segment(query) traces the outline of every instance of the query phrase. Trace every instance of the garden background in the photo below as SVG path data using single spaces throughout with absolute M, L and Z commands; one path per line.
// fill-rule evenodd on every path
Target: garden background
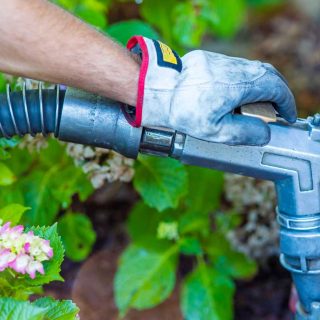
M 0 273 L 0 307 L 22 308 L 19 319 L 74 319 L 77 313 L 84 320 L 116 319 L 120 316 L 127 320 L 187 319 L 192 320 L 226 320 L 230 319 L 263 320 L 289 319 L 288 307 L 291 285 L 289 274 L 280 267 L 277 257 L 278 228 L 275 217 L 275 194 L 272 183 L 205 169 L 184 166 L 174 160 L 142 156 L 133 161 L 107 150 L 59 142 L 53 139 L 38 136 L 0 140 L 0 219 L 18 222 L 29 228 L 40 226 L 42 236 L 52 239 L 61 255 L 45 265 L 46 275 L 34 281 L 6 272 Z M 140 34 L 163 41 L 182 54 L 197 48 L 253 59 L 265 60 L 275 65 L 287 78 L 296 98 L 300 116 L 304 117 L 319 110 L 320 98 L 320 31 L 320 2 L 312 0 L 150 0 L 138 1 L 94 0 L 55 0 L 54 2 L 123 44 L 133 35 Z M 1 74 L 0 87 L 3 92 L 9 81 L 13 89 L 21 88 L 24 80 Z M 58 307 L 56 301 L 49 299 L 37 304 L 28 303 L 44 295 L 59 299 L 74 300 Z M 58 311 L 42 318 L 39 307 L 47 306 Z M 25 80 L 28 88 L 38 87 L 37 81 Z M 65 251 L 65 258 L 62 263 L 62 245 Z

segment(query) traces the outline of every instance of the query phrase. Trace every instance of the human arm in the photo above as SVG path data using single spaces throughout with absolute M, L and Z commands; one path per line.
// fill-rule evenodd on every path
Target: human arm
M 130 122 L 135 126 L 161 126 L 174 129 L 204 140 L 235 145 L 243 144 L 260 145 L 268 143 L 270 136 L 270 129 L 262 120 L 234 114 L 234 109 L 243 104 L 262 101 L 273 102 L 281 116 L 290 122 L 296 121 L 296 111 L 294 98 L 283 77 L 271 65 L 257 61 L 229 57 L 214 53 L 196 50 L 181 58 L 177 56 L 173 58 L 173 51 L 164 45 L 143 37 L 136 37 L 129 44 L 129 49 L 135 52 L 139 51 L 142 58 L 142 67 L 132 55 L 108 38 L 61 9 L 44 0 L 0 0 L 0 70 L 9 73 L 56 83 L 61 83 L 93 92 L 136 107 L 135 118 Z M 180 68 L 172 68 L 172 62 L 175 58 Z
M 65 11 L 45 0 L 0 0 L 0 71 L 11 74 L 56 83 L 61 83 L 95 93 L 134 106 L 136 102 L 137 86 L 139 71 L 139 65 L 130 53 L 112 40 Z

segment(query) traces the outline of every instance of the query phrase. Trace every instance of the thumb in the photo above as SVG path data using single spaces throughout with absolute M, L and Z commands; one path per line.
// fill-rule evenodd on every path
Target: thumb
M 243 145 L 262 146 L 267 144 L 270 140 L 270 129 L 268 125 L 262 120 L 258 118 L 247 116 L 235 114 L 229 114 L 224 117 L 223 122 L 224 122 L 221 127 L 220 135 L 224 136 L 225 143 L 229 145 Z

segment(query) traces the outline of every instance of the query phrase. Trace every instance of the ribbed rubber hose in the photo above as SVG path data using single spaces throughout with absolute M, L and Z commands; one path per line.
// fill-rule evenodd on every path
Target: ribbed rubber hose
M 15 135 L 22 136 L 29 133 L 33 136 L 38 133 L 41 133 L 45 136 L 50 133 L 54 133 L 55 136 L 58 136 L 61 113 L 65 94 L 65 90 L 63 90 L 58 86 L 53 89 L 43 89 L 42 84 L 39 85 L 38 89 L 27 90 L 24 83 L 22 91 L 17 91 L 11 92 L 10 86 L 7 84 L 6 93 L 0 94 L 0 136 L 2 137 L 9 138 Z

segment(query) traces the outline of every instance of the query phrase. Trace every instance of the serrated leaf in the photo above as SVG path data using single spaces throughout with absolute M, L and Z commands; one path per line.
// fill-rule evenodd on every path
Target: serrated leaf
M 175 280 L 176 262 L 178 247 L 174 246 L 163 252 L 152 251 L 132 245 L 125 250 L 120 259 L 120 264 L 116 274 L 114 286 L 116 303 L 122 316 L 131 308 L 135 308 L 139 310 L 154 307 L 166 299 L 170 294 L 174 288 Z
M 213 269 L 204 263 L 200 263 L 199 265 L 184 281 L 182 289 L 181 300 L 183 314 L 185 320 L 229 320 L 233 319 L 233 304 L 234 284 L 229 278 Z
M 5 207 L 0 209 L 0 219 L 4 221 L 2 222 L 11 222 L 11 226 L 18 224 L 21 219 L 24 212 L 30 209 L 29 207 L 25 207 L 19 204 L 10 204 Z
M 90 253 L 92 249 L 94 243 L 96 239 L 96 234 L 93 228 L 92 224 L 90 220 L 86 215 L 79 213 L 74 213 L 68 212 L 59 219 L 58 224 L 58 230 L 65 248 L 66 256 L 74 261 L 81 261 L 85 259 Z
M 16 179 L 15 175 L 14 174 L 4 163 L 0 162 L 0 186 L 7 186 L 12 184 Z
M 60 237 L 57 231 L 57 224 L 55 224 L 50 227 L 32 227 L 28 229 L 33 231 L 35 235 L 50 241 L 50 245 L 53 250 L 53 257 L 51 260 L 43 262 L 45 273 L 44 275 L 38 274 L 35 279 L 31 279 L 27 274 L 24 279 L 27 285 L 33 286 L 37 286 L 46 284 L 53 281 L 64 281 L 60 274 L 61 269 L 61 265 L 63 261 L 64 257 L 64 248 Z
M 136 169 L 134 180 L 134 185 L 136 189 L 140 194 L 147 205 L 155 208 L 160 211 L 170 208 L 176 208 L 181 198 L 187 191 L 187 174 L 183 165 L 174 159 L 166 158 L 160 158 L 144 156 L 140 156 Z
M 125 46 L 127 42 L 132 36 L 136 35 L 140 35 L 153 39 L 157 39 L 160 37 L 159 36 L 155 30 L 148 24 L 142 21 L 138 20 L 126 20 L 128 21 L 123 21 L 113 24 L 106 29 L 106 32 L 113 38 L 117 40 Z
M 79 312 L 79 308 L 70 300 L 54 300 L 53 298 L 49 297 L 46 297 L 38 299 L 31 304 L 33 305 L 42 308 L 46 309 L 45 318 L 47 320 L 75 320 L 77 319 L 77 315 Z
M 36 306 L 27 301 L 21 301 L 10 298 L 0 298 L 0 320 L 44 320 L 46 309 Z

